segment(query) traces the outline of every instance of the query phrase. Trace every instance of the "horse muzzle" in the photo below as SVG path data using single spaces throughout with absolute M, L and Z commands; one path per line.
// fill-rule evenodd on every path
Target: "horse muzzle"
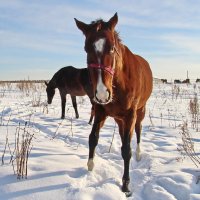
M 104 91 L 97 91 L 97 90 L 95 91 L 94 100 L 96 103 L 103 105 L 107 104 L 111 102 L 111 93 L 108 89 Z
M 47 100 L 47 103 L 50 104 L 52 103 L 52 100 Z

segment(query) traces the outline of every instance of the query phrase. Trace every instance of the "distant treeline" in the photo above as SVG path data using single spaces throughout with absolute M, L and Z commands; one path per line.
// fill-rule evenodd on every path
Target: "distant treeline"
M 200 83 L 200 79 L 199 78 L 195 79 L 188 79 L 188 78 L 184 80 L 178 79 L 176 79 L 172 80 L 172 78 L 169 82 L 167 79 L 164 79 L 154 78 L 154 83 L 173 83 L 177 84 L 182 83 L 189 83 L 187 84 L 192 83 L 196 83 L 194 82 L 199 83 Z
M 0 84 L 3 83 L 44 83 L 45 81 L 49 81 L 47 80 L 17 80 L 5 81 L 1 81 L 0 79 Z
M 174 82 L 175 83 L 184 83 L 197 82 L 195 83 L 200 82 L 200 79 L 199 78 L 195 79 L 187 79 L 182 81 L 178 79 L 172 80 L 168 82 L 168 80 L 166 79 L 154 78 L 154 82 L 170 83 Z M 49 82 L 49 80 L 15 80 L 1 81 L 0 79 L 0 84 L 5 83 L 44 83 L 45 81 Z

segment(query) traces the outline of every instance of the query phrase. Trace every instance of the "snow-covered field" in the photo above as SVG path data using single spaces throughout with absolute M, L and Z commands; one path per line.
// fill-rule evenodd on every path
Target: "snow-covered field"
M 59 92 L 57 91 L 52 104 L 48 106 L 48 111 L 45 106 L 46 98 L 45 87 L 40 84 L 36 84 L 35 90 L 31 89 L 23 92 L 14 84 L 6 86 L 0 85 L 0 163 L 2 159 L 7 137 L 12 153 L 15 145 L 16 128 L 20 126 L 24 128 L 26 123 L 26 128 L 34 137 L 31 143 L 33 145 L 28 162 L 28 178 L 18 180 L 13 171 L 13 166 L 9 163 L 10 159 L 10 152 L 7 146 L 3 160 L 4 164 L 0 166 L 0 200 L 12 199 L 29 200 L 35 199 L 44 200 L 94 200 L 120 200 L 127 199 L 121 189 L 121 180 L 123 172 L 123 161 L 121 157 L 121 143 L 117 128 L 112 118 L 108 118 L 100 133 L 99 143 L 96 149 L 95 163 L 95 167 L 92 172 L 88 172 L 86 164 L 88 157 L 88 139 L 92 126 L 88 124 L 91 106 L 87 97 L 78 97 L 79 119 L 75 119 L 75 116 L 69 96 L 67 100 L 66 119 L 60 120 L 61 112 Z M 181 137 L 181 127 L 186 121 L 187 123 L 197 157 L 200 152 L 200 132 L 195 130 L 200 128 L 200 124 L 194 130 L 188 103 L 197 95 L 200 99 L 200 85 L 196 85 L 192 84 L 188 85 L 155 84 L 152 95 L 148 103 L 146 117 L 143 123 L 142 146 L 142 161 L 136 162 L 134 153 L 136 145 L 135 137 L 133 137 L 132 143 L 133 155 L 130 166 L 130 174 L 131 180 L 130 187 L 134 194 L 128 199 L 141 200 L 195 200 L 200 199 L 200 183 L 196 184 L 200 172 L 193 162 L 181 149 L 183 143 Z M 112 145 L 110 144 L 114 133 L 114 139 Z M 200 163 L 197 162 L 197 166 L 200 167 Z

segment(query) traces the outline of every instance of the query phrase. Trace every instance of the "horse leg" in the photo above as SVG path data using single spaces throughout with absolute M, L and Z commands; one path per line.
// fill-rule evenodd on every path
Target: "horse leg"
M 91 112 L 90 119 L 88 123 L 89 124 L 91 125 L 93 120 L 94 114 L 94 105 L 92 104 Z
M 124 172 L 122 180 L 122 190 L 126 195 L 127 197 L 131 196 L 132 193 L 131 192 L 129 189 L 130 178 L 129 175 L 129 170 L 130 160 L 132 156 L 131 145 L 131 140 L 136 121 L 136 113 L 135 111 L 131 111 L 129 115 L 124 119 L 123 123 L 124 127 L 123 126 L 124 133 L 122 139 L 122 145 L 121 149 L 122 157 L 124 161 Z
M 119 132 L 121 139 L 121 141 L 123 141 L 124 131 L 124 125 L 123 120 L 122 120 L 115 118 L 114 118 L 117 124 L 118 124 Z
M 137 140 L 136 155 L 136 160 L 139 161 L 141 160 L 141 156 L 140 141 L 141 137 L 142 125 L 141 123 L 144 118 L 145 114 L 145 106 L 137 110 L 137 118 L 135 128 L 136 136 Z
M 132 155 L 131 151 L 130 142 L 131 140 L 129 132 L 126 132 L 124 131 L 125 125 L 124 126 L 125 122 L 124 121 L 119 119 L 115 119 L 115 120 L 117 123 L 118 124 L 120 137 L 121 137 L 122 145 L 121 149 L 122 157 L 124 160 L 124 174 L 122 180 L 123 185 L 122 186 L 122 191 L 125 192 L 126 196 L 130 196 L 131 194 L 131 193 L 128 186 L 130 181 L 129 172 L 129 168 L 130 160 Z
M 98 111 L 98 115 L 95 115 L 95 117 L 93 125 L 92 130 L 89 137 L 89 157 L 87 165 L 88 167 L 88 171 L 92 171 L 94 166 L 93 158 L 94 158 L 95 149 L 98 143 L 99 135 L 100 128 L 102 127 L 106 119 L 106 116 L 103 110 L 103 108 L 102 108 Z
M 130 135 L 127 133 L 125 133 L 122 146 L 121 149 L 122 157 L 124 161 L 124 172 L 122 180 L 122 191 L 126 193 L 126 194 L 128 197 L 130 193 L 129 186 L 130 181 L 129 172 L 129 167 L 131 156 L 132 156 L 130 142 Z
M 76 117 L 77 118 L 79 118 L 79 116 L 77 108 L 76 96 L 71 96 L 72 104 L 75 111 Z
M 66 93 L 64 93 L 61 91 L 60 90 L 61 102 L 61 106 L 62 110 L 61 119 L 64 119 L 65 117 L 65 113 L 66 99 Z

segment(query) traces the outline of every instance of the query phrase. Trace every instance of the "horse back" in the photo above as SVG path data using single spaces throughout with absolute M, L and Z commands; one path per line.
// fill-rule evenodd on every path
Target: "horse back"
M 59 70 L 56 75 L 56 80 L 57 86 L 59 90 L 63 90 L 68 94 L 72 95 L 73 96 L 82 96 L 86 95 L 86 93 L 84 89 L 84 86 L 81 81 L 81 73 L 82 69 L 78 69 L 74 67 L 70 66 L 68 66 Z

